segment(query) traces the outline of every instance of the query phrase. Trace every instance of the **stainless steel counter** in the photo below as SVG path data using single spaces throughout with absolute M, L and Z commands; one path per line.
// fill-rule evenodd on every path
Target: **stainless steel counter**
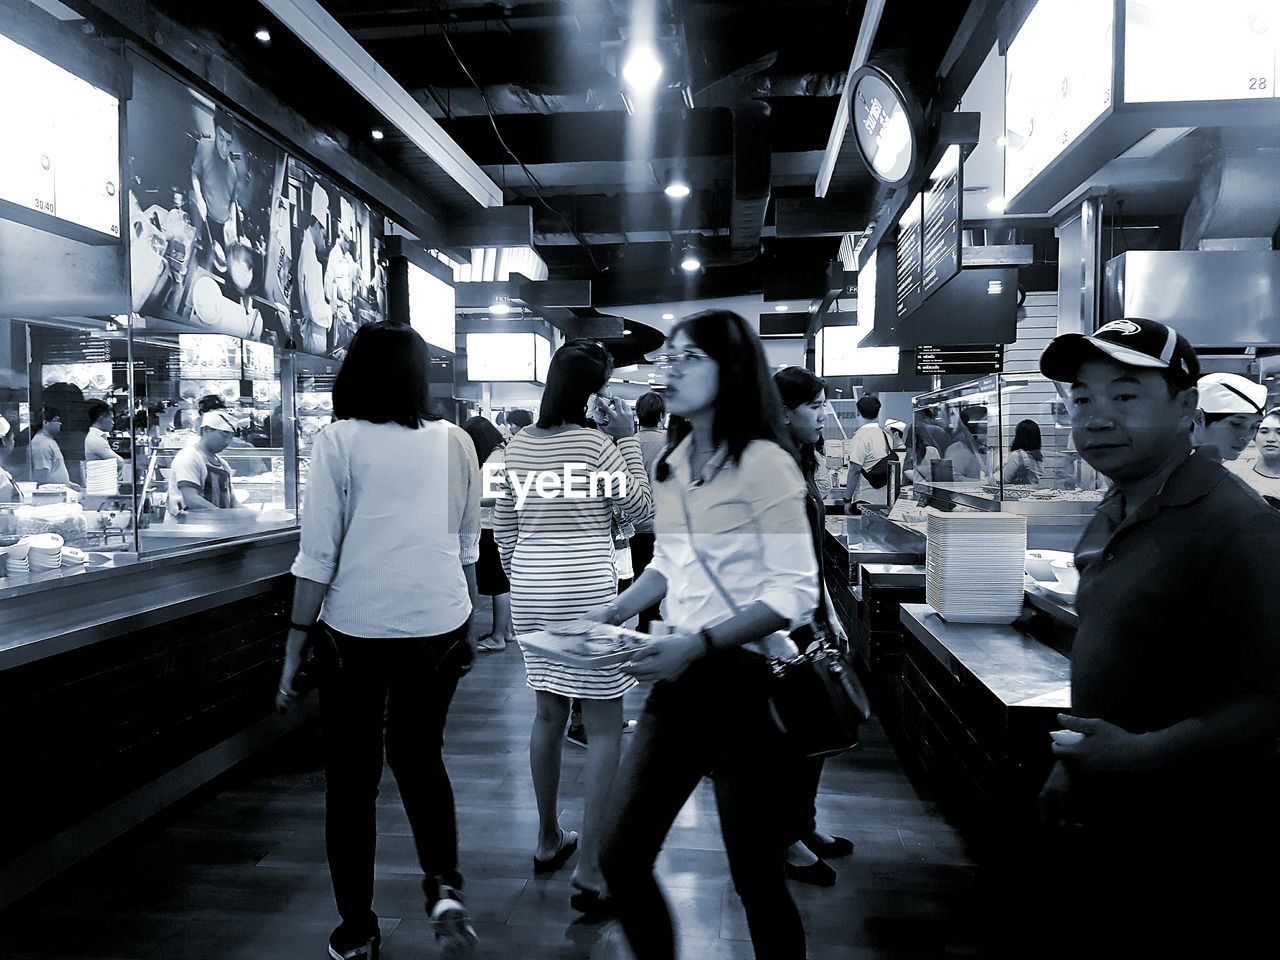
M 958 624 L 945 622 L 928 604 L 904 604 L 901 608 L 901 623 L 942 665 L 958 681 L 974 679 L 1008 708 L 1045 708 L 1065 710 L 1070 708 L 1070 665 L 1067 658 L 1010 625 Z
M 862 563 L 860 581 L 877 585 L 907 587 L 923 587 L 925 582 L 926 567 L 922 564 L 872 563 Z

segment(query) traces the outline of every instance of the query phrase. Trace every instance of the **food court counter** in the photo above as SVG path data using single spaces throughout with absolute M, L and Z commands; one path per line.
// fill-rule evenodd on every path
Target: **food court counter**
M 0 578 L 0 728 L 10 732 L 0 747 L 0 761 L 9 782 L 23 787 L 0 792 L 0 822 L 22 825 L 0 838 L 0 907 L 157 813 L 297 726 L 312 707 L 286 718 L 273 713 L 273 699 L 288 621 L 292 584 L 288 571 L 298 545 L 297 529 L 219 544 L 206 544 L 157 556 L 118 554 L 96 565 Z

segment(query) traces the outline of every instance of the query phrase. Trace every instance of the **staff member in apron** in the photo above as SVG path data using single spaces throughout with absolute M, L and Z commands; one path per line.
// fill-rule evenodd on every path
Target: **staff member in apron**
M 183 505 L 190 511 L 233 509 L 238 508 L 231 482 L 231 466 L 220 454 L 233 440 L 236 428 L 226 411 L 212 410 L 202 415 L 200 435 L 196 442 L 175 455 L 171 469 L 171 481 L 180 493 Z

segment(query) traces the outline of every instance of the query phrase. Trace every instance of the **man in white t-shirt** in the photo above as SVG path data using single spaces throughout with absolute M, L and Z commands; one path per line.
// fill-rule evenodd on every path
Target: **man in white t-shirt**
M 231 466 L 220 454 L 231 442 L 235 435 L 236 426 L 227 413 L 221 410 L 212 410 L 202 415 L 200 434 L 196 441 L 175 455 L 170 470 L 170 500 L 174 502 L 173 490 L 177 490 L 181 496 L 181 504 L 189 511 L 232 509 L 238 508 L 231 482 Z
M 62 411 L 52 407 L 44 407 L 42 427 L 33 435 L 29 447 L 29 453 L 33 480 L 39 484 L 63 484 L 79 489 L 78 485 L 71 483 L 64 456 L 56 438 L 60 433 L 63 424 Z
M 856 406 L 861 423 L 851 440 L 848 476 L 846 486 L 847 499 L 851 504 L 864 499 L 874 490 L 862 475 L 862 470 L 867 470 L 892 453 L 887 437 L 878 420 L 881 410 L 881 402 L 875 396 L 865 395 L 857 400 Z

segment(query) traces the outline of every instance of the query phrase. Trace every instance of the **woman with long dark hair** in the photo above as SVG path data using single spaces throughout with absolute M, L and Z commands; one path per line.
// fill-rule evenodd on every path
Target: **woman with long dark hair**
M 789 842 L 788 812 L 794 808 L 786 745 L 769 712 L 770 656 L 793 656 L 795 647 L 783 632 L 809 621 L 818 603 L 817 566 L 805 516 L 805 483 L 795 460 L 779 400 L 758 338 L 740 315 L 709 310 L 681 320 L 670 334 L 661 364 L 668 380 L 667 406 L 689 424 L 684 437 L 655 464 L 656 542 L 654 558 L 642 576 L 615 602 L 592 612 L 591 618 L 619 624 L 659 600 L 674 634 L 655 638 L 632 658 L 628 672 L 655 683 L 624 765 L 612 803 L 602 865 L 626 936 L 638 960 L 676 957 L 673 920 L 653 872 L 655 860 L 678 812 L 704 775 L 712 778 L 733 881 L 746 913 L 757 958 L 800 960 L 806 955 L 803 923 L 787 888 L 781 852 Z
M 1003 479 L 1006 484 L 1038 484 L 1043 474 L 1043 459 L 1041 433 L 1038 423 L 1030 419 L 1024 419 L 1017 424 L 1009 455 L 1006 459 L 1003 468 Z
M 479 595 L 491 597 L 493 606 L 493 630 L 479 641 L 478 650 L 485 652 L 502 652 L 515 637 L 511 614 L 510 583 L 503 568 L 493 530 L 493 511 L 496 499 L 482 499 L 482 523 L 479 558 L 476 568 L 477 587 Z M 482 473 L 500 470 L 504 462 L 503 451 L 505 441 L 500 431 L 488 420 L 480 415 L 469 419 L 463 426 L 475 446 Z
M 434 416 L 428 408 L 429 351 L 423 339 L 408 326 L 379 322 L 358 329 L 333 387 L 335 421 L 315 436 L 298 555 L 293 565 L 295 596 L 276 705 L 284 710 L 299 696 L 295 685 L 307 643 L 315 645 L 326 781 L 325 834 L 331 876 L 341 923 L 329 937 L 329 955 L 337 960 L 378 960 L 380 939 L 374 911 L 375 807 L 384 755 L 396 778 L 423 872 L 427 911 L 445 956 L 466 957 L 477 939 L 461 900 L 454 796 L 441 753 L 446 716 L 459 679 L 472 663 L 474 639 L 469 628 L 476 597 L 475 571 L 480 527 L 480 476 L 474 448 L 464 431 Z
M 815 446 L 822 439 L 826 404 L 825 383 L 808 370 L 792 365 L 773 375 L 784 407 L 784 417 L 806 485 L 806 510 L 818 568 L 818 583 L 821 599 L 812 622 L 793 631 L 792 638 L 802 648 L 819 639 L 820 632 L 829 635 L 841 649 L 847 647 L 848 637 L 835 610 L 824 581 L 823 542 L 825 531 L 825 510 L 822 493 L 816 479 L 820 471 Z M 852 855 L 853 845 L 848 839 L 818 832 L 816 820 L 816 800 L 823 768 L 822 759 L 798 758 L 795 762 L 795 795 L 796 799 L 795 840 L 787 849 L 785 870 L 790 879 L 819 886 L 831 886 L 837 875 L 824 859 Z
M 586 611 L 615 599 L 618 585 L 611 531 L 614 506 L 630 519 L 644 519 L 651 515 L 651 492 L 630 409 L 624 401 L 605 396 L 614 364 L 604 347 L 590 340 L 573 340 L 553 354 L 536 424 L 520 431 L 506 446 L 505 482 L 495 508 L 495 537 L 511 584 L 512 614 L 517 635 L 551 628 L 576 620 Z M 552 872 L 565 864 L 578 845 L 578 834 L 560 828 L 558 799 L 563 739 L 572 699 L 579 699 L 588 740 L 581 856 L 571 878 L 574 908 L 587 912 L 601 910 L 608 900 L 599 866 L 600 821 L 617 768 L 623 726 L 622 697 L 636 682 L 615 667 L 588 669 L 551 661 L 523 648 L 528 684 L 536 691 L 536 713 L 530 743 L 530 764 L 539 816 L 539 831 L 534 858 L 534 872 Z M 578 493 L 584 492 L 587 474 L 602 473 L 624 481 L 603 483 L 583 497 L 561 492 L 562 478 L 578 473 Z M 594 411 L 601 429 L 589 429 L 588 406 Z

